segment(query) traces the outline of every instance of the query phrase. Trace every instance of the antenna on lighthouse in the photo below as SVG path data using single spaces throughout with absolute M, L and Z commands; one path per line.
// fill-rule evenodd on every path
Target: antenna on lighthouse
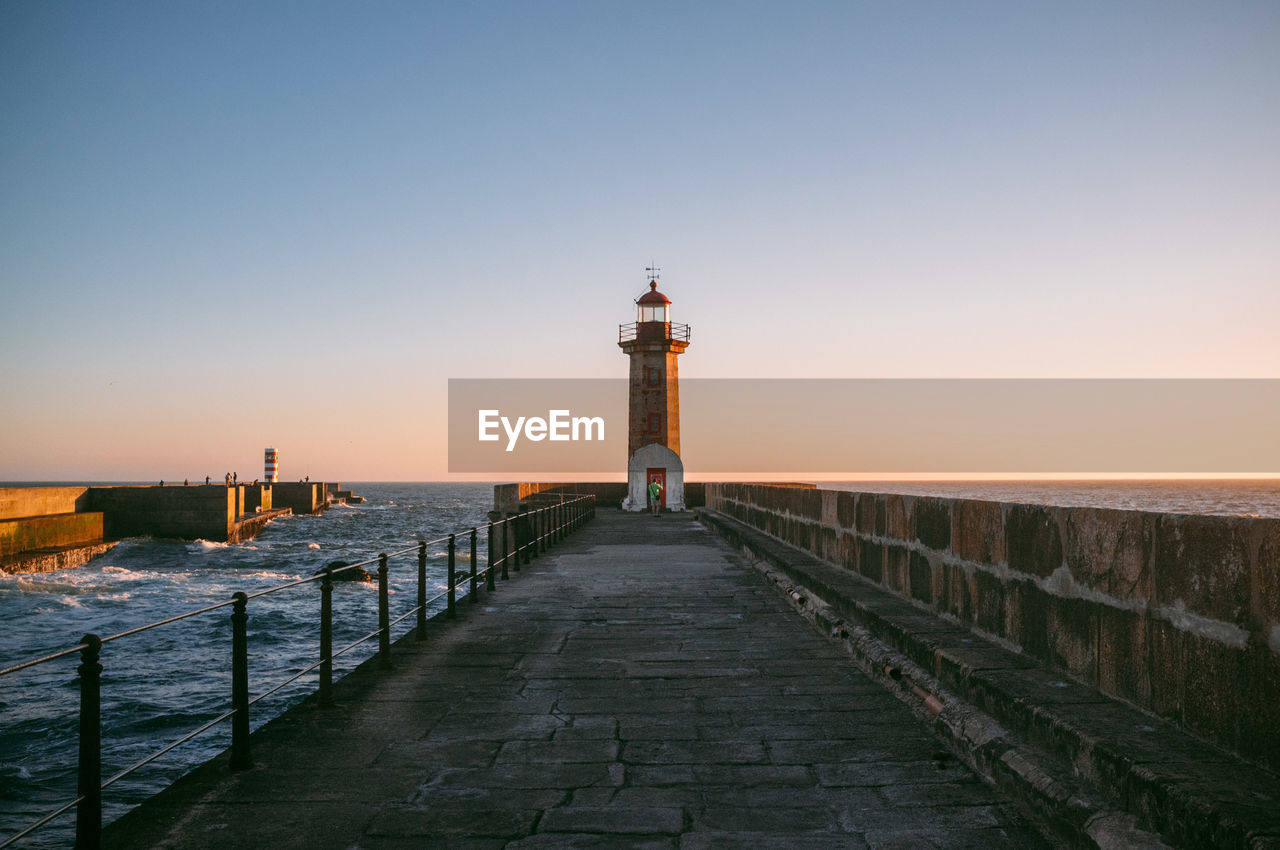
M 661 269 L 651 264 L 651 266 L 646 268 L 646 270 L 649 282 L 656 282 L 659 278 Z

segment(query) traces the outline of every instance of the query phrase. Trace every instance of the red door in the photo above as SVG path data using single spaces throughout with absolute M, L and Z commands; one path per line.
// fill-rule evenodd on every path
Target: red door
M 666 493 L 665 468 L 647 468 L 646 483 L 656 481 L 660 484 L 662 488 L 659 494 L 659 507 L 665 509 L 666 505 Z

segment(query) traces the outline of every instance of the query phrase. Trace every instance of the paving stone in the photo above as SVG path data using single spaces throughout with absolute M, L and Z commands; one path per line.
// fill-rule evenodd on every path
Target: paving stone
M 741 850 L 745 848 L 785 848 L 789 850 L 867 850 L 868 845 L 860 836 L 828 834 L 800 836 L 787 834 L 784 845 L 776 833 L 765 833 L 737 831 L 696 830 L 682 834 L 679 845 L 680 850 Z
M 503 745 L 497 757 L 497 762 L 569 764 L 584 763 L 613 762 L 617 760 L 619 746 L 616 741 L 592 739 L 583 741 L 565 740 L 539 741 L 514 741 Z
M 492 809 L 476 807 L 436 806 L 414 806 L 410 807 L 384 808 L 375 815 L 365 833 L 372 836 L 423 836 L 433 838 L 452 836 L 512 839 L 529 834 L 539 814 L 537 810 Z
M 539 825 L 539 832 L 576 832 L 622 834 L 678 834 L 684 830 L 684 811 L 677 807 L 643 807 L 633 806 L 575 807 L 571 806 L 552 809 L 546 813 Z
M 629 764 L 739 764 L 764 763 L 768 761 L 763 744 L 754 742 L 661 741 L 646 742 L 628 742 L 622 747 L 621 760 Z

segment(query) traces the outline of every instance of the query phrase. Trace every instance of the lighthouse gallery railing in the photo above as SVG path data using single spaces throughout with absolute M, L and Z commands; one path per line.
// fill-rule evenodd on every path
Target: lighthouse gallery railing
M 662 338 L 686 342 L 690 342 L 690 325 L 682 323 L 664 323 L 667 327 L 667 332 Z M 619 325 L 619 342 L 633 341 L 637 339 L 639 322 L 634 322 L 627 324 Z M 642 323 L 646 324 L 658 324 L 656 323 Z

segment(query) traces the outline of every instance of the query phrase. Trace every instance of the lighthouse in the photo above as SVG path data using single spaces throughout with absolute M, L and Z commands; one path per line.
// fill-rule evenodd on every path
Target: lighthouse
M 648 290 L 636 300 L 637 321 L 619 327 L 619 346 L 629 357 L 628 495 L 623 504 L 623 510 L 640 511 L 647 508 L 647 488 L 650 481 L 662 484 L 660 503 L 664 509 L 683 510 L 683 466 L 680 457 L 680 431 L 677 357 L 688 347 L 690 338 L 689 325 L 671 322 L 671 300 L 657 290 L 658 269 L 650 268 Z

